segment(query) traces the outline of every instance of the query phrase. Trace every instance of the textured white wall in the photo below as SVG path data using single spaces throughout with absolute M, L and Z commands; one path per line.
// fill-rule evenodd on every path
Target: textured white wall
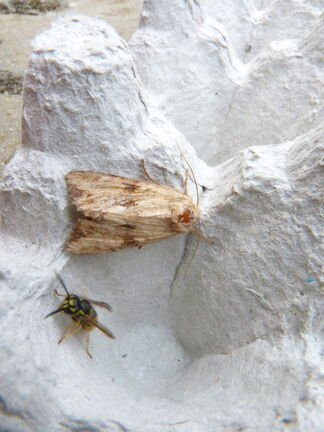
M 323 201 L 323 126 L 320 122 L 323 73 L 320 68 L 322 43 L 321 20 L 311 22 L 299 39 L 275 44 L 244 66 L 213 22 L 205 20 L 198 2 L 145 2 L 142 25 L 129 47 L 105 22 L 83 17 L 66 17 L 36 38 L 25 82 L 23 124 L 23 147 L 4 169 L 1 199 L 2 220 L 0 269 L 1 344 L 0 357 L 0 426 L 7 431 L 132 431 L 136 432 L 279 431 L 320 431 L 324 428 L 323 347 L 323 220 L 321 216 Z M 187 167 L 179 152 L 178 145 L 189 161 L 200 183 L 201 229 L 215 244 L 201 242 L 187 276 L 183 277 L 197 238 L 181 236 L 141 248 L 106 255 L 73 257 L 61 250 L 72 223 L 63 175 L 73 169 L 89 169 L 143 179 L 139 161 L 144 158 L 150 174 L 162 183 L 181 188 Z M 52 290 L 59 287 L 53 271 L 59 271 L 72 292 L 110 302 L 114 313 L 100 312 L 99 319 L 117 335 L 113 342 L 97 331 L 92 332 L 90 348 L 95 358 L 91 361 L 82 349 L 81 337 L 72 337 L 58 347 L 56 342 L 69 320 L 64 315 L 42 320 L 59 303 Z M 171 111 L 179 114 L 205 141 L 200 147 L 182 128 L 187 140 L 171 123 L 178 124 Z M 212 130 L 197 127 L 196 120 L 205 121 L 207 105 L 212 110 L 207 120 L 223 118 Z M 223 91 L 224 100 L 209 98 L 210 80 Z M 228 130 L 224 123 L 232 121 L 236 126 Z M 221 147 L 218 133 L 227 138 Z M 287 81 L 287 92 L 283 94 L 284 77 Z M 227 161 L 210 169 L 219 159 Z M 194 196 L 194 187 L 190 181 L 190 193 Z
M 161 110 L 189 140 L 201 158 L 211 165 L 218 164 L 236 155 L 237 151 L 248 146 L 279 143 L 292 139 L 323 122 L 323 74 L 318 55 L 323 45 L 324 23 L 324 4 L 310 7 L 298 0 L 286 2 L 267 2 L 267 8 L 258 11 L 251 1 L 209 1 L 205 9 L 216 17 L 223 16 L 223 23 L 208 16 L 203 20 L 203 8 L 198 1 L 179 1 L 175 8 L 173 0 L 162 2 L 145 0 L 141 28 L 134 34 L 130 42 L 142 81 L 154 96 Z M 240 44 L 253 47 L 247 58 L 241 53 Z M 232 43 L 233 36 L 237 43 Z

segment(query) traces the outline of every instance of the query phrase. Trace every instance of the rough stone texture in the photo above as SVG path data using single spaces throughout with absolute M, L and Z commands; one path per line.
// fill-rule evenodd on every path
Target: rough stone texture
M 9 95 L 4 98 L 0 95 L 1 102 L 5 99 L 5 103 L 1 104 L 0 123 L 1 136 L 0 149 L 0 165 L 4 164 L 13 154 L 17 146 L 21 144 L 21 130 L 20 126 L 22 97 L 20 99 L 17 111 L 17 99 L 16 95 L 21 89 L 21 85 L 31 50 L 31 39 L 42 30 L 49 26 L 51 22 L 61 15 L 76 13 L 82 13 L 96 17 L 101 17 L 109 22 L 124 38 L 128 39 L 132 33 L 137 27 L 138 23 L 141 0 L 119 0 L 112 2 L 97 0 L 75 0 L 67 2 L 66 7 L 45 13 L 34 10 L 33 14 L 25 15 L 17 14 L 13 2 L 7 1 L 0 2 L 0 92 Z M 15 2 L 16 6 L 40 5 L 47 6 L 52 2 L 22 1 Z M 56 0 L 52 4 L 58 3 Z
M 6 125 L 6 129 L 0 128 L 0 140 L 1 144 L 0 149 L 0 166 L 4 163 L 8 162 L 15 148 L 20 145 L 21 139 L 21 125 L 22 103 L 22 99 L 20 95 L 14 95 L 0 94 L 0 105 L 7 108 L 0 110 L 0 124 Z
M 16 95 L 21 93 L 22 89 L 22 78 L 18 76 L 16 76 L 9 72 L 0 70 L 0 94 L 12 94 Z
M 250 147 L 217 167 L 210 168 L 197 157 L 191 145 L 157 109 L 154 96 L 144 88 L 138 73 L 139 64 L 134 62 L 127 44 L 103 21 L 78 16 L 61 19 L 35 40 L 24 88 L 23 146 L 4 169 L 1 200 L 2 220 L 0 270 L 0 319 L 2 331 L 0 357 L 0 425 L 8 432 L 78 431 L 188 432 L 227 431 L 320 431 L 324 429 L 323 342 L 323 279 L 321 259 L 323 253 L 321 207 L 323 200 L 323 124 L 310 128 L 292 141 L 277 145 Z M 184 278 L 197 238 L 181 236 L 145 247 L 106 255 L 72 257 L 61 250 L 73 219 L 67 199 L 64 175 L 72 169 L 90 169 L 143 179 L 139 163 L 144 157 L 149 173 L 160 182 L 181 188 L 187 167 L 179 151 L 179 146 L 192 167 L 200 185 L 201 230 L 215 244 L 200 243 L 195 259 Z M 90 347 L 95 359 L 90 360 L 83 350 L 80 337 L 73 337 L 57 346 L 56 342 L 68 321 L 63 315 L 42 320 L 58 303 L 52 291 L 58 284 L 53 271 L 61 274 L 72 292 L 107 301 L 113 306 L 113 313 L 100 312 L 99 318 L 118 338 L 113 342 L 97 331 L 92 332 Z M 320 62 L 321 33 L 315 38 L 312 29 L 299 47 L 314 66 Z M 187 6 L 176 10 L 190 16 L 196 4 L 188 2 Z M 186 38 L 197 37 L 190 26 Z M 273 92 L 263 94 L 273 100 Z M 190 180 L 190 194 L 195 194 Z
M 7 0 L 3 1 L 0 1 L 0 12 L 7 14 L 13 13 L 22 14 L 36 14 L 56 10 L 62 8 L 66 5 L 65 1 L 57 0 Z
M 210 18 L 203 19 L 203 12 L 199 2 L 193 0 L 177 2 L 177 6 L 172 6 L 173 0 L 162 3 L 152 0 L 145 0 L 143 9 L 140 28 L 131 38 L 131 45 L 143 83 L 155 98 L 160 109 L 187 138 L 196 149 L 200 157 L 210 164 L 217 164 L 235 155 L 237 151 L 251 145 L 273 144 L 293 139 L 323 122 L 323 103 L 324 95 L 322 62 L 312 56 L 319 55 L 318 38 L 323 47 L 324 18 L 315 7 L 311 20 L 305 8 L 298 8 L 303 31 L 289 33 L 289 39 L 282 39 L 276 42 L 271 39 L 271 34 L 288 37 L 286 33 L 276 33 L 277 20 L 273 18 L 275 25 L 270 23 L 265 27 L 262 20 L 254 23 L 263 51 L 252 57 L 248 63 L 243 64 L 230 43 L 224 26 Z M 273 10 L 283 17 L 281 27 L 290 23 L 293 18 L 288 7 L 282 10 L 272 4 Z M 244 27 L 245 21 L 238 12 L 232 16 Z M 227 9 L 215 2 L 215 6 L 221 15 Z M 242 37 L 239 31 L 235 36 Z

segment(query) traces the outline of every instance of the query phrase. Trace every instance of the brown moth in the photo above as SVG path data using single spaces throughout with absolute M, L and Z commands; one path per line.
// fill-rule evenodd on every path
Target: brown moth
M 126 248 L 139 247 L 180 234 L 185 234 L 191 231 L 195 231 L 195 225 L 199 219 L 199 209 L 189 196 L 171 187 L 159 184 L 151 179 L 154 183 L 97 172 L 87 171 L 72 171 L 66 175 L 66 181 L 70 198 L 78 213 L 78 219 L 66 243 L 66 249 L 73 254 L 90 254 L 114 252 Z

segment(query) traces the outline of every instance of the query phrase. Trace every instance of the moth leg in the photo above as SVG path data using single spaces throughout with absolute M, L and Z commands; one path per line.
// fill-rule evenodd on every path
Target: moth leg
M 185 278 L 187 274 L 195 256 L 199 246 L 200 241 L 200 237 L 201 238 L 209 244 L 214 244 L 214 242 L 206 238 L 201 232 L 199 228 L 195 228 L 190 231 L 194 233 L 197 235 L 197 240 L 195 248 L 188 265 L 184 274 L 184 276 Z M 198 221 L 199 225 L 200 227 L 200 223 Z
M 207 243 L 211 245 L 216 243 L 215 242 L 205 237 L 199 229 L 195 229 L 195 228 L 190 231 L 194 233 L 199 237 L 201 238 Z
M 67 294 L 63 294 L 57 293 L 59 292 L 55 289 L 54 288 L 54 293 L 56 296 L 60 296 L 63 297 L 61 296 L 65 297 L 66 295 Z
M 80 323 L 76 323 L 74 322 L 68 326 L 65 330 L 63 334 L 59 340 L 58 343 L 59 344 L 65 339 L 73 335 L 79 331 L 82 327 Z
M 93 357 L 89 351 L 89 340 L 90 336 L 89 332 L 86 331 L 85 333 L 84 340 L 84 348 L 86 352 L 92 360 Z
M 143 170 L 144 174 L 149 180 L 158 185 L 160 185 L 160 183 L 159 183 L 150 176 L 147 171 L 145 167 L 145 164 L 143 158 L 141 161 L 141 166 Z
M 87 301 L 91 304 L 96 305 L 96 306 L 104 308 L 109 311 L 112 311 L 112 308 L 108 303 L 94 300 L 90 299 L 87 298 Z

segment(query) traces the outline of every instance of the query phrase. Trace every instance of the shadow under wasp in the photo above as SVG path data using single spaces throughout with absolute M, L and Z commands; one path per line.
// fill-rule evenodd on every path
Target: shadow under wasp
M 109 311 L 112 311 L 111 306 L 107 303 L 78 296 L 74 294 L 70 294 L 62 278 L 57 273 L 56 276 L 62 285 L 66 293 L 67 294 L 61 294 L 55 289 L 54 291 L 55 295 L 65 297 L 65 299 L 61 302 L 60 307 L 47 315 L 45 319 L 59 312 L 63 312 L 69 315 L 73 321 L 65 330 L 58 342 L 59 344 L 65 339 L 75 334 L 81 330 L 85 330 L 85 342 L 84 347 L 88 355 L 92 358 L 92 356 L 89 351 L 89 332 L 96 327 L 100 330 L 107 336 L 112 339 L 116 339 L 111 331 L 97 321 L 97 313 L 92 306 L 93 305 L 104 308 Z

